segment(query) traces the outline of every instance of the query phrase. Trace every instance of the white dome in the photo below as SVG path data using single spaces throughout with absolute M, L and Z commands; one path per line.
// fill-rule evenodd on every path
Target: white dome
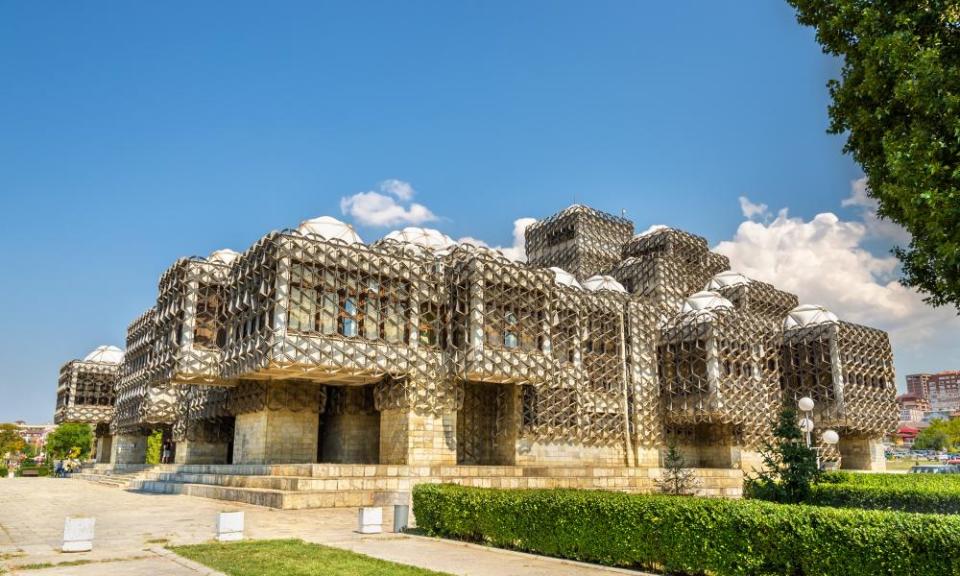
M 450 247 L 456 244 L 454 240 L 448 236 L 434 229 L 417 227 L 407 227 L 400 230 L 396 230 L 387 234 L 384 238 L 397 241 L 402 243 L 415 245 L 433 250 L 442 250 Z
M 583 289 L 581 285 L 573 275 L 559 267 L 550 267 L 549 270 L 553 272 L 555 278 L 555 282 L 559 285 Z
M 623 293 L 627 293 L 627 291 L 617 280 L 610 276 L 602 275 L 596 275 L 589 278 L 582 283 L 582 286 L 586 289 L 592 291 L 599 291 L 603 290 Z
M 83 361 L 88 362 L 93 362 L 109 364 L 118 364 L 122 363 L 124 356 L 124 351 L 117 347 L 106 345 L 101 345 L 84 357 Z
M 724 288 L 745 285 L 751 283 L 751 279 L 738 272 L 727 270 L 716 275 L 707 283 L 706 290 L 713 291 Z
M 231 264 L 240 257 L 240 253 L 230 249 L 222 249 L 212 252 L 207 258 L 208 261 L 226 264 Z
M 687 298 L 684 303 L 681 310 L 682 313 L 697 311 L 720 309 L 732 309 L 734 304 L 716 292 L 710 291 L 702 291 L 694 294 Z
M 328 240 L 339 240 L 348 244 L 361 244 L 364 242 L 355 231 L 352 226 L 332 217 L 326 216 L 323 216 L 303 221 L 297 229 L 301 234 L 308 235 L 316 235 Z
M 784 321 L 784 328 L 787 329 L 839 322 L 839 318 L 824 306 L 811 304 L 806 304 L 797 307 L 790 311 Z

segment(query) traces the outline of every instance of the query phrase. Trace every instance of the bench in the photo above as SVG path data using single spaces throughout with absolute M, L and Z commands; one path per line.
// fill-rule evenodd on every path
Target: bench
M 36 469 L 26 469 L 21 471 L 21 477 L 38 477 L 40 472 Z

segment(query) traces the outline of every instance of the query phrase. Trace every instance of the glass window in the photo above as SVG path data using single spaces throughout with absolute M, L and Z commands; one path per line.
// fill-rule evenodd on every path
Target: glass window
M 512 312 L 507 312 L 504 317 L 505 323 L 504 342 L 504 346 L 509 349 L 517 348 L 519 345 L 519 340 L 517 333 L 518 320 L 516 315 Z
M 344 299 L 342 326 L 341 334 L 348 337 L 355 337 L 358 333 L 358 321 L 357 317 L 358 313 L 357 300 L 355 296 L 349 296 Z

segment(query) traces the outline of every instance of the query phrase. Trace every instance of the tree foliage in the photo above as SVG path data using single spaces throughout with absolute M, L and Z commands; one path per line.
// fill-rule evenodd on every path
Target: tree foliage
M 960 419 L 948 420 L 936 419 L 931 422 L 931 425 L 920 432 L 914 442 L 913 447 L 922 450 L 937 450 L 950 451 L 960 447 Z
M 88 457 L 92 448 L 93 434 L 90 425 L 78 423 L 67 423 L 59 425 L 48 437 L 46 444 L 48 453 L 54 458 L 60 459 L 71 456 L 71 451 L 75 451 L 76 457 L 83 459 Z
M 927 294 L 927 301 L 934 305 L 952 304 L 960 309 L 960 4 L 955 0 L 787 0 L 797 11 L 798 22 L 816 28 L 817 39 L 826 53 L 843 58 L 841 79 L 828 82 L 833 102 L 829 108 L 831 133 L 848 135 L 845 150 L 861 165 L 869 180 L 868 194 L 879 202 L 878 214 L 904 226 L 912 236 L 911 245 L 894 250 L 903 264 L 903 283 Z
M 747 478 L 745 488 L 750 496 L 785 503 L 797 503 L 805 501 L 810 496 L 811 486 L 819 477 L 816 452 L 806 445 L 803 434 L 798 425 L 797 413 L 793 408 L 785 407 L 781 410 L 774 431 L 774 440 L 765 444 L 761 451 L 764 467 L 756 476 Z
M 0 426 L 0 458 L 9 453 L 17 453 L 21 451 L 25 448 L 25 442 L 19 433 L 18 428 L 15 424 L 7 423 L 2 423 Z
M 153 465 L 159 464 L 161 460 L 163 439 L 161 430 L 154 430 L 147 439 L 145 463 Z
M 668 444 L 661 479 L 654 480 L 662 492 L 675 495 L 687 495 L 692 494 L 699 483 L 694 471 L 686 466 L 686 462 L 675 441 L 671 440 Z

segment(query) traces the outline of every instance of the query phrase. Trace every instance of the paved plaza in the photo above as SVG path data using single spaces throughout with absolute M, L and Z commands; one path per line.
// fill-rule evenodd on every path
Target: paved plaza
M 238 509 L 245 512 L 247 539 L 299 538 L 384 559 L 464 576 L 509 575 L 552 576 L 584 575 L 593 576 L 616 574 L 620 571 L 402 534 L 360 535 L 355 532 L 357 509 L 347 508 L 284 511 L 187 496 L 133 493 L 84 481 L 41 478 L 0 479 L 0 564 L 13 574 L 93 576 L 191 576 L 214 573 L 164 553 L 163 546 L 212 541 L 218 512 Z M 96 534 L 93 552 L 68 554 L 60 553 L 64 517 L 96 517 Z M 81 560 L 93 563 L 40 569 L 20 570 L 17 566 L 71 562 Z M 386 510 L 384 519 L 387 529 L 393 523 Z

